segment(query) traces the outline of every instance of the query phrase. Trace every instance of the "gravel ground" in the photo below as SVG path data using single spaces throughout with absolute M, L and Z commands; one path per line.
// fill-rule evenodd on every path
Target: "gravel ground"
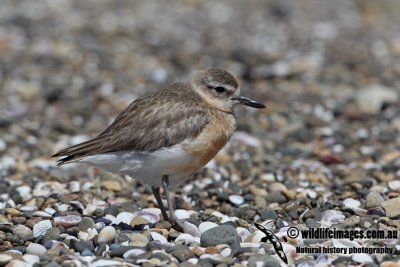
M 324 227 L 348 230 L 361 229 L 400 230 L 400 22 L 400 4 L 397 0 L 321 1 L 316 0 L 220 1 L 184 0 L 180 1 L 76 0 L 19 1 L 1 0 L 0 9 L 0 266 L 230 266 L 285 266 L 269 242 L 262 242 L 264 235 L 253 223 L 260 223 L 282 239 L 282 245 L 290 266 L 400 266 L 400 239 L 333 239 L 311 240 L 287 237 L 287 229 L 292 226 L 302 229 Z M 57 167 L 50 155 L 64 147 L 84 141 L 102 131 L 122 109 L 137 97 L 154 90 L 171 81 L 188 80 L 192 71 L 211 66 L 226 68 L 238 77 L 244 93 L 267 104 L 266 110 L 237 109 L 238 129 L 231 141 L 196 177 L 175 192 L 176 216 L 185 222 L 184 233 L 175 232 L 169 223 L 163 221 L 150 190 L 127 177 L 117 176 L 97 169 L 74 165 Z M 393 248 L 392 253 L 325 254 L 298 252 L 296 247 Z

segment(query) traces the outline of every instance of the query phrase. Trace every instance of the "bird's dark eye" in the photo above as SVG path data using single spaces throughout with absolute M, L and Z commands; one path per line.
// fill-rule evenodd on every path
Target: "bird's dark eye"
M 225 92 L 227 90 L 223 87 L 219 86 L 214 88 L 216 92 L 221 93 Z

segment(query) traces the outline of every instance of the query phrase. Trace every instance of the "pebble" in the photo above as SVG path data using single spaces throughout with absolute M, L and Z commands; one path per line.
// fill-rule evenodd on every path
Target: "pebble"
M 230 245 L 232 249 L 237 250 L 240 248 L 240 242 L 241 240 L 236 230 L 236 229 L 231 226 L 225 225 L 221 225 L 216 227 L 215 227 L 208 230 L 202 233 L 200 241 L 201 242 L 201 246 L 205 247 L 218 245 L 221 244 L 226 244 Z
M 287 200 L 285 196 L 280 192 L 276 191 L 274 191 L 267 194 L 266 199 L 268 203 L 274 203 L 283 204 L 287 202 Z
M 399 216 L 400 216 L 400 197 L 396 197 L 398 198 L 393 198 L 385 201 L 382 203 L 382 207 L 385 209 L 387 217 L 391 218 L 395 218 Z
M 42 240 L 43 245 L 46 241 L 53 240 L 58 240 L 60 237 L 61 232 L 60 231 L 58 228 L 54 227 L 49 229 L 48 229 L 45 234 Z
M 5 254 L 0 254 L 0 265 L 3 266 L 7 263 L 11 261 L 13 258 L 12 256 Z
M 105 226 L 100 232 L 98 236 L 98 243 L 108 243 L 112 242 L 117 234 L 117 232 L 113 226 Z
M 40 256 L 45 254 L 47 251 L 45 247 L 39 244 L 35 243 L 31 243 L 27 246 L 26 250 L 26 254 L 27 253 Z
M 395 89 L 383 86 L 384 85 L 376 84 L 362 88 L 358 90 L 355 96 L 356 103 L 361 111 L 365 113 L 371 114 L 375 114 L 379 112 L 381 108 L 384 103 L 393 103 L 397 102 L 399 96 Z
M 95 226 L 95 224 L 92 218 L 87 217 L 83 217 L 79 223 L 78 222 L 78 227 L 80 231 L 87 231 L 87 229 L 92 228 L 96 227 Z
M 81 216 L 77 215 L 68 215 L 66 216 L 62 216 L 53 218 L 56 225 L 61 225 L 67 228 L 70 227 L 77 225 L 81 222 L 82 219 Z
M 12 230 L 13 235 L 19 236 L 18 237 L 22 240 L 29 240 L 33 238 L 33 233 L 31 229 L 23 225 L 17 225 L 13 227 Z
M 274 267 L 279 267 L 281 266 L 279 261 L 273 257 L 269 255 L 257 254 L 253 254 L 255 255 L 251 255 L 248 260 L 248 266 L 253 267 L 263 266 Z
M 179 262 L 183 262 L 189 259 L 190 258 L 194 257 L 194 255 L 192 251 L 185 245 L 176 245 L 178 246 L 174 246 L 171 251 L 169 251 Z
M 347 198 L 343 200 L 343 205 L 348 208 L 352 209 L 359 208 L 361 206 L 361 202 L 355 199 L 351 198 Z
M 90 241 L 83 241 L 71 240 L 71 246 L 76 252 L 80 252 L 80 253 L 84 251 L 84 250 L 88 250 L 92 252 L 96 251 L 95 250 L 95 248 L 92 242 Z
M 103 185 L 105 189 L 118 192 L 122 190 L 122 186 L 120 182 L 116 180 L 107 180 L 103 182 Z
M 149 242 L 148 238 L 145 235 L 141 234 L 133 234 L 131 238 L 131 240 L 130 245 L 140 247 L 146 247 Z
M 382 204 L 384 201 L 384 199 L 380 193 L 375 191 L 371 191 L 366 197 L 366 203 L 365 205 L 368 209 L 382 206 Z

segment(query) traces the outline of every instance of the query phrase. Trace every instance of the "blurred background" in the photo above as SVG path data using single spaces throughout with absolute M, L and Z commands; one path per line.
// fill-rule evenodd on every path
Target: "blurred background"
M 276 170 L 279 165 L 286 169 L 296 159 L 313 159 L 327 165 L 346 163 L 356 168 L 360 164 L 385 162 L 383 171 L 393 179 L 399 176 L 399 162 L 398 158 L 400 121 L 398 103 L 400 84 L 400 3 L 395 0 L 353 0 L 320 1 L 316 0 L 216 1 L 185 0 L 179 1 L 137 1 L 75 0 L 20 1 L 2 0 L 0 4 L 0 146 L 2 173 L 15 173 L 16 164 L 42 159 L 50 165 L 49 156 L 59 149 L 94 136 L 104 129 L 121 110 L 138 96 L 157 90 L 168 82 L 189 80 L 194 70 L 210 67 L 221 67 L 237 75 L 244 93 L 267 104 L 266 110 L 237 109 L 240 130 L 248 133 L 235 136 L 237 143 L 256 148 L 259 157 L 251 161 L 247 158 L 244 165 Z M 336 176 L 344 170 L 331 167 Z

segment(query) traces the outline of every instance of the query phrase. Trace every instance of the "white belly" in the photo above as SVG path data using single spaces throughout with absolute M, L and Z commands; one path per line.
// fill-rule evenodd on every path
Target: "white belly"
M 161 185 L 161 179 L 163 175 L 169 175 L 170 184 L 173 186 L 179 184 L 192 176 L 198 169 L 189 168 L 198 160 L 183 150 L 179 144 L 168 148 L 164 148 L 151 152 L 142 152 L 126 151 L 112 152 L 85 157 L 76 161 L 79 163 L 86 163 L 93 166 L 100 167 L 108 171 L 131 176 L 142 183 L 150 185 Z

